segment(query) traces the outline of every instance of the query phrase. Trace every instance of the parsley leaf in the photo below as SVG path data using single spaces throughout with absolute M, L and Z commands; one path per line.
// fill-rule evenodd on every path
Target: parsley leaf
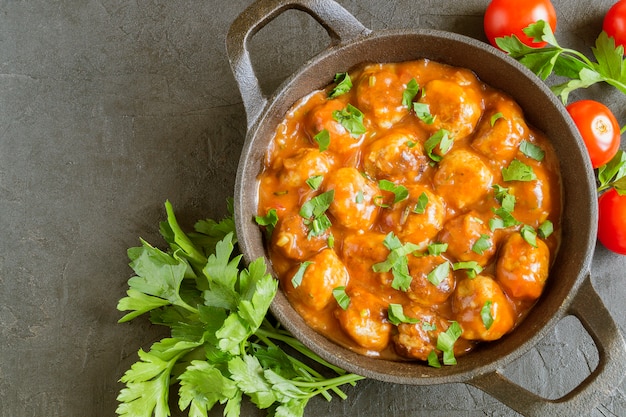
M 503 119 L 505 119 L 504 115 L 500 112 L 497 112 L 490 117 L 490 126 L 492 127 L 495 125 L 496 121 L 502 118 Z
M 605 191 L 613 186 L 620 195 L 626 194 L 626 153 L 619 149 L 615 156 L 606 164 L 599 167 L 597 175 L 598 183 L 598 192 Z
M 532 143 L 525 140 L 522 140 L 520 144 L 520 151 L 525 155 L 530 158 L 534 159 L 538 161 L 542 161 L 546 153 L 538 146 Z
M 362 134 L 366 133 L 366 129 L 364 125 L 364 115 L 360 110 L 351 104 L 348 104 L 346 108 L 342 110 L 336 110 L 332 113 L 333 119 L 341 124 L 353 137 L 357 138 Z
M 402 96 L 402 105 L 410 109 L 412 104 L 413 100 L 419 91 L 419 86 L 416 80 L 413 77 L 407 84 Z
M 349 307 L 350 303 L 350 298 L 346 292 L 346 287 L 344 286 L 340 286 L 333 289 L 332 293 L 335 299 L 339 305 L 343 310 L 345 310 Z
M 453 264 L 453 271 L 462 270 L 466 270 L 468 278 L 473 279 L 484 270 L 476 261 L 463 261 L 461 262 L 457 262 Z
M 524 240 L 532 246 L 537 248 L 536 236 L 537 238 L 537 233 L 533 227 L 528 225 L 523 225 L 521 229 L 520 228 L 520 232 Z
M 324 175 L 315 175 L 313 176 L 312 176 L 306 180 L 306 184 L 313 190 L 317 190 L 321 185 L 324 179 Z
M 334 81 L 337 85 L 333 88 L 329 94 L 329 98 L 335 98 L 348 92 L 349 92 L 352 87 L 351 79 L 348 73 L 337 73 L 334 78 Z
M 317 142 L 319 147 L 319 151 L 322 152 L 326 151 L 329 148 L 330 144 L 330 134 L 328 130 L 327 129 L 323 129 L 323 130 L 316 134 L 314 137 L 315 142 Z
M 378 185 L 381 190 L 390 192 L 394 194 L 394 199 L 393 203 L 395 204 L 408 198 L 409 194 L 408 189 L 402 185 L 398 185 L 391 181 L 383 179 L 379 181 Z
M 480 255 L 483 255 L 484 251 L 488 250 L 492 245 L 490 238 L 490 236 L 486 234 L 481 234 L 481 236 L 476 240 L 472 246 L 471 250 L 476 253 Z
M 547 238 L 553 233 L 554 229 L 553 223 L 549 220 L 545 220 L 541 225 L 540 224 L 537 230 L 537 234 L 542 238 L 545 239 Z
M 417 214 L 421 214 L 425 213 L 426 208 L 429 201 L 428 195 L 424 192 L 422 192 L 418 198 L 418 200 L 413 209 L 413 212 Z
M 413 109 L 419 119 L 428 125 L 433 124 L 436 118 L 430 113 L 429 105 L 425 103 L 415 102 L 413 105 Z
M 427 274 L 427 280 L 434 285 L 437 286 L 449 276 L 450 266 L 449 262 L 445 261 L 434 268 L 431 272 Z
M 444 129 L 441 129 L 436 132 L 424 143 L 424 147 L 427 153 L 431 160 L 438 162 L 442 159 L 442 155 L 445 155 L 450 149 L 453 143 L 453 140 L 450 134 L 450 132 Z M 433 153 L 438 146 L 441 155 Z
M 537 179 L 537 178 L 531 166 L 525 164 L 517 159 L 513 159 L 508 167 L 502 168 L 502 172 L 503 180 L 507 182 L 510 181 L 531 181 Z
M 486 329 L 489 330 L 492 325 L 494 321 L 494 318 L 492 312 L 492 308 L 493 302 L 490 300 L 486 300 L 483 306 L 480 311 L 481 319 Z
M 390 303 L 388 309 L 388 318 L 390 323 L 396 326 L 403 323 L 412 324 L 419 323 L 420 321 L 419 319 L 407 317 L 404 313 L 402 304 L 398 304 Z
M 445 252 L 448 248 L 448 244 L 446 243 L 430 243 L 427 248 L 429 255 L 438 256 Z
M 292 278 L 291 282 L 292 282 L 293 287 L 296 288 L 300 286 L 302 282 L 303 277 L 306 270 L 313 262 L 309 261 L 305 261 L 300 264 L 300 265 L 298 269 Z
M 271 236 L 272 233 L 279 219 L 278 220 L 277 210 L 273 208 L 267 211 L 266 216 L 255 216 L 255 220 L 258 225 L 265 228 L 267 236 Z
M 462 334 L 462 330 L 460 326 L 457 321 L 452 321 L 450 327 L 444 332 L 439 333 L 437 340 L 437 349 L 443 352 L 443 361 L 444 365 L 453 365 L 457 363 L 454 354 L 454 345 L 456 341 Z

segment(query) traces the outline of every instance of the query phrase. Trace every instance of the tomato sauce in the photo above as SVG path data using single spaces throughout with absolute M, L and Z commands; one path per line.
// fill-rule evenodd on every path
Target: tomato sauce
M 514 329 L 541 294 L 560 240 L 561 189 L 558 162 L 548 139 L 526 122 L 522 110 L 510 97 L 480 81 L 471 71 L 424 59 L 410 62 L 365 64 L 339 76 L 326 89 L 313 92 L 296 103 L 278 126 L 266 156 L 259 180 L 259 217 L 275 211 L 278 221 L 268 235 L 267 245 L 271 263 L 290 302 L 309 325 L 332 340 L 365 355 L 398 360 L 424 360 L 444 354 L 437 344 L 440 335 L 457 323 L 461 330 L 452 352 L 458 356 L 472 349 L 477 343 L 496 340 Z

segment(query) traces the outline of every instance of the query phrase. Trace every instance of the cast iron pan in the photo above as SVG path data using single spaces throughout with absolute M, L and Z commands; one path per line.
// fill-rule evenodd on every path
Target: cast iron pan
M 473 70 L 482 81 L 511 95 L 524 109 L 527 119 L 550 137 L 561 163 L 563 189 L 562 244 L 543 295 L 525 320 L 515 331 L 496 342 L 487 343 L 460 359 L 458 365 L 436 369 L 420 363 L 395 362 L 365 357 L 337 345 L 309 328 L 291 306 L 280 290 L 271 309 L 276 318 L 302 342 L 326 360 L 349 371 L 382 381 L 403 384 L 424 385 L 462 382 L 478 387 L 524 415 L 531 416 L 570 416 L 588 412 L 620 384 L 626 372 L 626 344 L 616 324 L 591 285 L 590 266 L 596 241 L 597 203 L 593 173 L 577 130 L 561 104 L 544 84 L 534 74 L 496 49 L 479 41 L 452 33 L 432 30 L 399 30 L 372 32 L 333 0 L 261 0 L 254 3 L 235 20 L 227 36 L 227 50 L 233 72 L 240 89 L 247 116 L 248 131 L 238 168 L 235 192 L 235 217 L 240 248 L 247 262 L 266 255 L 262 235 L 253 219 L 257 212 L 257 176 L 261 169 L 263 156 L 277 125 L 294 102 L 303 96 L 330 83 L 337 72 L 344 72 L 363 61 L 394 62 L 425 58 Z M 570 393 L 559 399 L 545 399 L 517 385 L 502 374 L 504 367 L 536 345 L 560 320 L 569 315 L 576 316 L 593 339 L 599 352 L 599 363 L 596 369 Z M 284 82 L 272 96 L 263 95 L 249 56 L 246 42 L 266 24 L 285 11 L 292 9 L 303 10 L 325 28 L 331 39 L 330 45 Z

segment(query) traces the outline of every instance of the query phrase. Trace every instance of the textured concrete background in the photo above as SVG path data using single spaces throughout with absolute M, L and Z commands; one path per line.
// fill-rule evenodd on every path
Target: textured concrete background
M 0 417 L 114 416 L 120 376 L 137 358 L 138 347 L 146 348 L 164 334 L 142 319 L 124 325 L 115 323 L 121 315 L 114 306 L 125 293 L 131 272 L 127 265 L 126 248 L 139 245 L 139 236 L 159 245 L 158 222 L 164 219 L 163 201 L 170 199 L 185 226 L 205 217 L 220 218 L 225 212 L 225 198 L 232 194 L 238 156 L 246 132 L 243 106 L 226 57 L 224 42 L 229 25 L 251 0 L 99 0 L 0 0 Z M 513 416 L 518 415 L 483 392 L 463 384 L 426 387 L 400 386 L 367 380 L 348 390 L 347 401 L 315 399 L 307 409 L 307 416 Z M 539 345 L 505 371 L 510 378 L 550 399 L 559 397 L 577 385 L 598 363 L 597 349 L 576 318 L 567 318 Z M 370 29 L 417 27 L 445 29 L 484 40 L 481 21 L 487 0 L 434 0 L 412 1 L 342 0 L 338 1 Z M 254 36 L 249 46 L 264 90 L 269 93 L 306 60 L 329 44 L 327 35 L 308 15 L 290 10 Z M 601 18 L 613 1 L 560 1 L 555 1 L 559 16 L 558 39 L 565 45 L 588 51 L 601 27 Z M 626 259 L 598 247 L 592 268 L 594 284 L 622 331 L 626 331 L 624 308 Z M 594 416 L 626 416 L 626 381 L 601 405 L 579 413 Z M 601 86 L 579 94 L 608 102 L 626 124 L 626 100 Z M 244 415 L 266 415 L 247 406 Z

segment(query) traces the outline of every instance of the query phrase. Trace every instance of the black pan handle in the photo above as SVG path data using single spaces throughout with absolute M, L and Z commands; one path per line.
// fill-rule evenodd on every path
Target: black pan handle
M 526 417 L 549 417 L 586 415 L 584 411 L 589 411 L 610 396 L 611 392 L 619 386 L 626 375 L 626 344 L 617 325 L 592 285 L 589 274 L 578 291 L 569 309 L 569 313 L 578 318 L 595 343 L 599 353 L 599 363 L 595 370 L 573 390 L 561 398 L 553 400 L 544 398 L 527 390 L 508 379 L 500 372 L 496 371 L 475 378 L 468 383 L 488 393 Z
M 331 39 L 330 48 L 370 32 L 367 28 L 360 23 L 354 16 L 333 0 L 260 0 L 253 3 L 238 16 L 229 29 L 226 40 L 226 47 L 228 58 L 242 97 L 247 117 L 247 124 L 248 130 L 256 122 L 268 102 L 267 97 L 262 92 L 251 62 L 247 46 L 247 41 L 264 26 L 285 11 L 293 9 L 304 11 L 314 18 L 327 32 Z

